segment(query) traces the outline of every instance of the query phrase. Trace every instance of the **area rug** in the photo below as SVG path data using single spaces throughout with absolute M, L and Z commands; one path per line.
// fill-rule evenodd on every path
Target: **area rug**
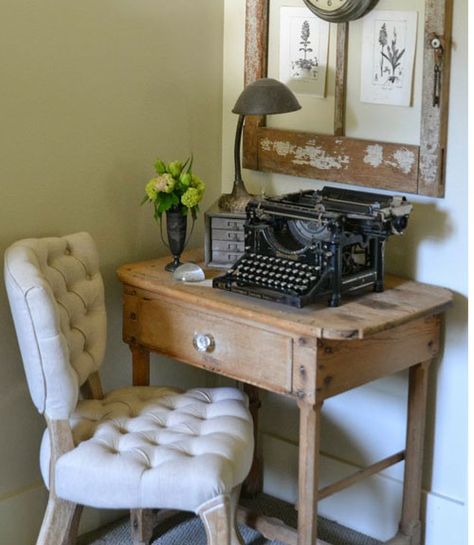
M 204 529 L 198 517 L 183 513 L 174 517 L 157 528 L 157 537 L 152 541 L 153 545 L 207 545 Z M 381 545 L 379 541 L 344 527 L 334 522 L 320 517 L 318 523 L 319 537 L 332 545 Z M 78 545 L 131 545 L 129 518 L 128 517 L 102 529 L 81 537 L 78 541 Z M 264 512 L 268 515 L 279 518 L 288 524 L 295 525 L 296 519 L 296 513 L 291 505 L 265 496 L 259 496 L 258 500 L 244 502 L 254 510 Z M 254 530 L 241 524 L 240 529 L 246 545 L 281 545 L 276 541 L 268 541 Z

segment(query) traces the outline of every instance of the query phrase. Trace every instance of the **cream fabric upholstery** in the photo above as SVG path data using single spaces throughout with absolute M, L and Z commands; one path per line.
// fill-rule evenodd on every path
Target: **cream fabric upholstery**
M 106 340 L 106 319 L 103 284 L 98 265 L 98 257 L 93 240 L 88 233 L 80 233 L 60 238 L 28 239 L 15 243 L 5 252 L 5 281 L 18 339 L 31 395 L 38 410 L 53 419 L 67 419 L 76 406 L 79 388 L 91 373 L 99 369 L 104 356 Z
M 252 425 L 243 394 L 235 388 L 195 389 L 182 394 L 168 388 L 146 387 L 133 387 L 114 391 L 102 400 L 81 400 L 71 419 L 74 441 L 79 446 L 60 458 L 56 466 L 56 490 L 58 495 L 80 504 L 103 508 L 169 508 L 196 511 L 200 505 L 217 496 L 228 493 L 245 479 L 251 465 L 253 440 Z M 41 450 L 41 466 L 45 482 L 49 482 L 49 441 L 46 431 Z
M 60 455 L 54 466 L 54 499 L 58 497 L 74 503 L 107 508 L 170 508 L 198 511 L 200 506 L 216 497 L 227 496 L 243 481 L 250 469 L 253 450 L 253 427 L 246 396 L 235 388 L 198 389 L 183 393 L 168 388 L 148 387 L 133 387 L 115 390 L 100 400 L 79 400 L 79 388 L 102 364 L 106 341 L 106 318 L 103 286 L 95 243 L 86 232 L 60 238 L 26 239 L 13 244 L 5 253 L 5 282 L 31 395 L 37 408 L 49 420 L 69 421 L 75 447 Z M 41 466 L 45 484 L 49 486 L 51 449 L 48 429 L 41 446 Z M 50 520 L 45 517 L 46 533 L 51 531 Z

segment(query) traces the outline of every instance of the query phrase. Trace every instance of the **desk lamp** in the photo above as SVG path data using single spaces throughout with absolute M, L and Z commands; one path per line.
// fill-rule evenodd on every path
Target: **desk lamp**
M 232 111 L 234 113 L 239 114 L 235 139 L 234 155 L 235 171 L 235 176 L 232 193 L 222 195 L 217 203 L 221 210 L 235 212 L 244 211 L 248 202 L 252 197 L 246 189 L 241 174 L 241 165 L 240 148 L 245 116 L 250 115 L 266 115 L 292 112 L 302 108 L 292 91 L 284 84 L 274 79 L 268 78 L 262 78 L 248 85 L 240 95 Z

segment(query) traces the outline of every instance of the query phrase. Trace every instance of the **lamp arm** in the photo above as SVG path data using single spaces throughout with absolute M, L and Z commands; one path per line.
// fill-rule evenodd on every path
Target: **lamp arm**
M 235 140 L 234 154 L 235 170 L 235 176 L 233 186 L 232 193 L 222 195 L 218 201 L 218 205 L 221 210 L 235 212 L 245 212 L 245 209 L 248 202 L 252 197 L 248 192 L 242 179 L 241 170 L 241 144 L 245 115 L 240 113 L 237 125 Z
M 241 172 L 241 159 L 240 155 L 241 147 L 242 135 L 245 116 L 246 115 L 240 114 L 238 120 L 235 139 L 234 154 L 235 176 L 235 183 L 239 184 L 243 184 Z

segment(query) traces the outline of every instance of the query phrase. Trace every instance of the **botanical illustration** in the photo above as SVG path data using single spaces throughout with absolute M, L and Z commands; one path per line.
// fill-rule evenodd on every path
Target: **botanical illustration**
M 291 61 L 292 73 L 292 78 L 301 78 L 308 77 L 317 79 L 318 75 L 318 60 L 316 56 L 313 56 L 313 49 L 311 46 L 311 29 L 308 20 L 305 20 L 302 25 L 301 30 L 301 34 L 299 44 L 300 45 L 299 50 L 300 54 L 299 58 Z
M 368 102 L 409 106 L 411 101 L 411 93 L 416 43 L 417 21 L 417 12 L 379 11 L 375 10 L 364 21 L 362 60 L 362 78 L 361 101 Z
M 393 24 L 391 30 L 391 37 L 389 38 L 387 27 L 387 22 L 384 20 L 378 32 L 379 37 L 378 42 L 380 46 L 380 70 L 377 62 L 374 68 L 374 84 L 393 85 L 401 84 L 403 77 L 403 65 L 402 58 L 406 51 L 405 47 L 401 48 L 400 44 L 401 40 L 401 36 L 405 37 L 406 33 L 406 23 L 402 21 L 397 24 Z
M 284 82 L 296 93 L 305 93 L 323 96 L 325 92 L 329 34 L 329 24 L 308 12 L 307 8 L 291 7 L 281 7 L 280 14 L 280 79 Z

